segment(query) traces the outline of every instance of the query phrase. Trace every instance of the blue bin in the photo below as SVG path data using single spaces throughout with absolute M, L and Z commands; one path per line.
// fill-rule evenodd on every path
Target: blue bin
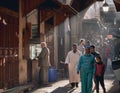
M 57 79 L 57 70 L 54 68 L 49 68 L 48 75 L 48 81 L 51 82 L 55 82 Z

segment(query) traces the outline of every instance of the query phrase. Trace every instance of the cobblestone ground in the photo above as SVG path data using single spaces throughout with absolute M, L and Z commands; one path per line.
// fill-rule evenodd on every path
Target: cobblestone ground
M 29 93 L 81 93 L 81 83 L 79 83 L 79 88 L 74 88 L 76 89 L 70 90 L 70 88 L 69 81 L 67 80 L 62 80 L 54 83 L 50 83 L 52 84 L 46 86 L 40 87 L 36 89 Z M 108 93 L 120 93 L 120 88 L 119 84 L 117 80 L 115 80 L 115 77 L 111 67 L 111 61 L 108 61 L 108 62 L 105 74 L 105 84 L 107 92 Z M 103 93 L 102 90 L 101 86 L 100 89 L 100 93 Z M 95 91 L 94 93 L 96 93 Z

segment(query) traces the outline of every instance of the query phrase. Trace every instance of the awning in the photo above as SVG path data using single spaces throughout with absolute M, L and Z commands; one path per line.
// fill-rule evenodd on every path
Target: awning
M 97 1 L 105 1 L 103 0 L 71 0 L 71 5 L 76 11 L 80 12 L 88 7 L 92 4 Z
M 45 2 L 47 0 L 22 0 L 22 16 L 25 16 L 34 9 L 35 9 L 41 4 Z
M 66 18 L 77 14 L 78 12 L 70 6 L 68 5 L 63 5 L 61 9 L 56 12 L 56 18 L 55 25 L 57 25 L 65 20 Z
M 57 8 L 51 7 L 53 8 L 46 7 L 48 8 L 43 7 L 45 8 L 40 8 L 40 16 L 41 14 L 40 22 L 41 22 L 45 21 L 54 16 L 55 18 L 55 24 L 53 25 L 57 25 L 65 20 L 67 17 L 77 14 L 77 11 L 70 6 L 62 3 L 56 0 L 52 0 L 55 2 L 53 3 L 57 3 L 55 4 L 59 6 Z
M 120 11 L 120 0 L 114 0 L 114 3 L 117 11 Z
M 44 4 L 44 3 L 48 3 L 46 5 L 45 7 L 48 7 L 52 5 L 52 3 L 54 3 L 57 5 L 61 5 L 60 6 L 64 4 L 57 0 L 33 0 L 35 1 L 31 0 L 22 0 L 22 15 L 25 16 L 26 15 L 34 9 L 35 9 Z M 79 12 L 88 7 L 96 1 L 105 1 L 103 0 L 71 0 L 71 1 L 70 5 L 67 6 L 71 7 L 70 6 L 75 10 L 78 12 Z M 47 2 L 52 2 L 50 3 Z M 120 0 L 116 0 L 118 1 Z

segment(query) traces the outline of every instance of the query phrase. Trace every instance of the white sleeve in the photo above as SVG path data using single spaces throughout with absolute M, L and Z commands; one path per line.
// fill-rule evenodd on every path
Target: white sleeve
M 65 62 L 65 64 L 68 64 L 69 62 L 69 54 L 68 52 Z
M 80 50 L 80 58 L 82 56 L 82 52 Z

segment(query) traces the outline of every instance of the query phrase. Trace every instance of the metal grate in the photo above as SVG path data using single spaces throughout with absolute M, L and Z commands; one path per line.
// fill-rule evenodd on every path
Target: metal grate
M 18 60 L 18 56 L 14 55 L 16 56 L 10 55 L 3 55 L 5 56 L 0 56 L 0 88 L 5 88 L 5 89 L 13 87 L 16 85 L 18 85 L 18 83 L 19 79 L 18 81 L 19 74 L 18 71 L 19 73 L 18 68 L 19 68 L 18 65 L 19 67 Z M 5 49 L 4 49 L 0 51 L 5 51 Z M 11 51 L 15 51 L 17 50 L 13 50 Z

